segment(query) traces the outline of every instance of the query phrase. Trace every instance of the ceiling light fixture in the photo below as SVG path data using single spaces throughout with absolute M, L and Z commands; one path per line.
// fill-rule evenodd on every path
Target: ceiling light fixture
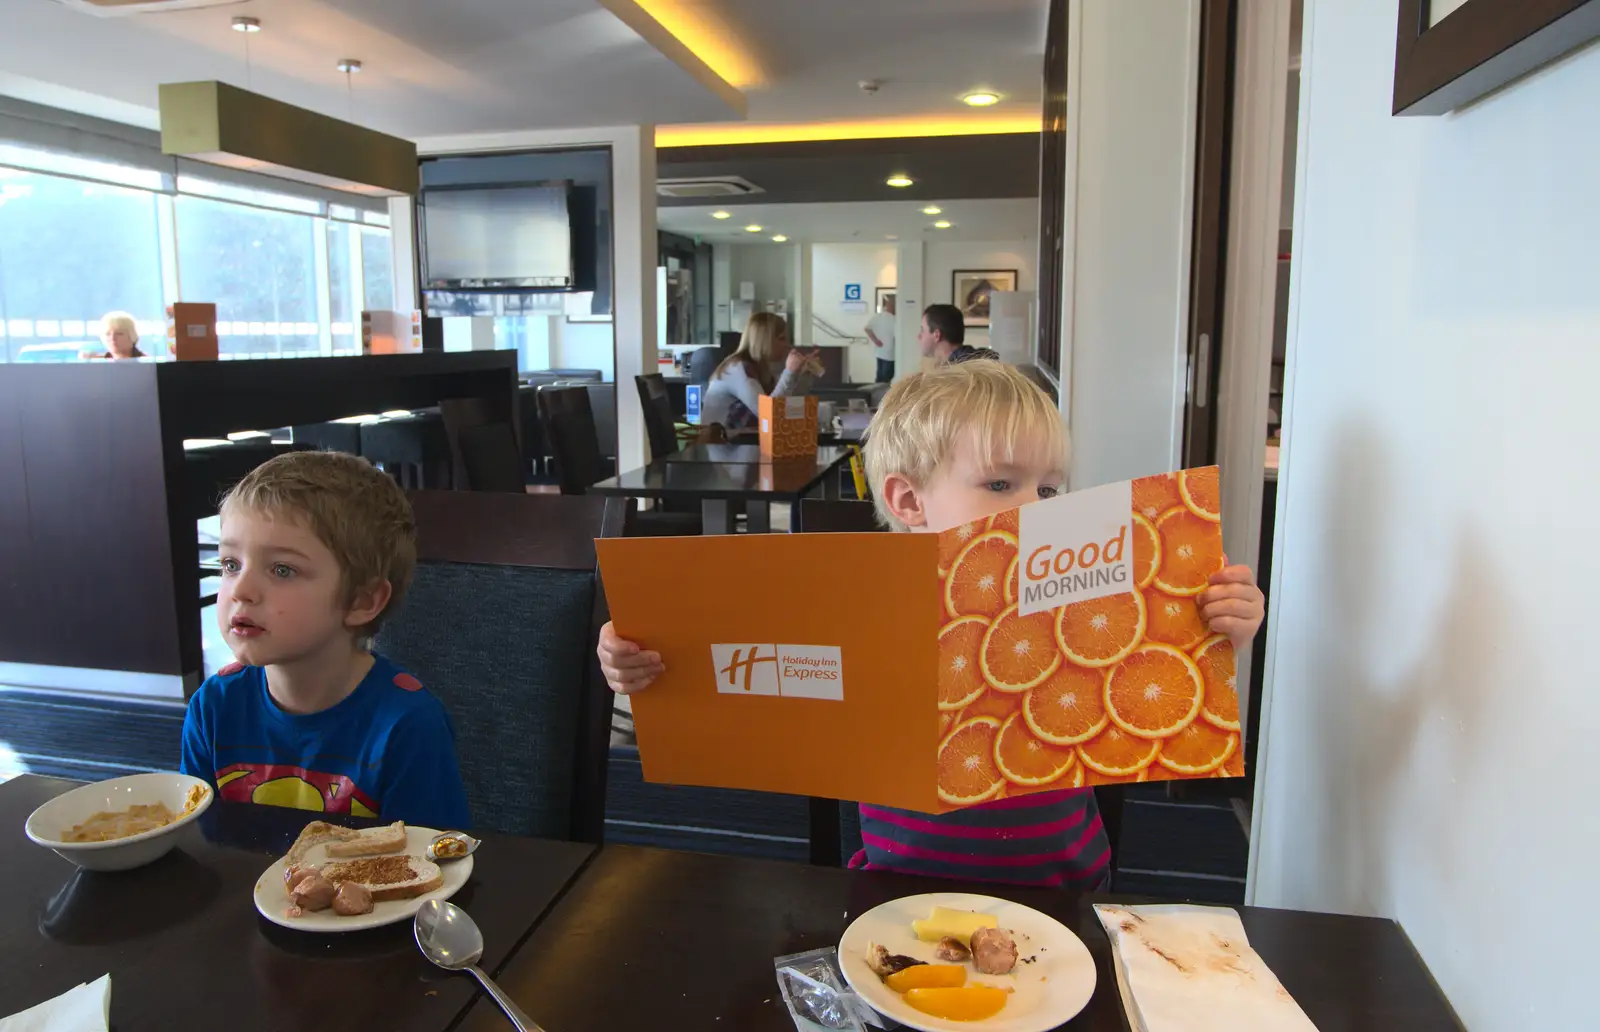
M 951 227 L 951 222 L 944 220 L 939 220 L 933 224 L 935 229 L 947 229 Z
M 900 238 L 898 234 L 888 234 L 886 237 L 887 240 L 892 241 L 896 241 Z
M 747 232 L 754 233 L 758 233 L 762 231 L 763 227 L 758 224 L 751 224 L 744 227 Z
M 231 28 L 235 31 L 243 33 L 256 33 L 261 31 L 261 23 L 258 18 L 246 16 L 238 16 L 231 19 Z
M 720 220 L 725 220 L 731 217 L 731 213 L 724 210 L 718 210 L 711 213 L 711 217 Z
M 991 91 L 981 90 L 969 93 L 961 98 L 964 103 L 973 107 L 986 107 L 995 105 L 1001 100 L 1000 95 Z
M 345 58 L 338 61 L 335 66 L 337 70 L 348 75 L 361 72 L 363 68 L 361 60 Z
M 922 213 L 926 215 L 938 215 L 942 213 L 942 209 L 934 204 L 923 208 Z
M 789 238 L 785 235 L 781 234 L 772 235 L 772 241 L 780 243 L 787 242 Z
M 896 188 L 903 188 L 913 186 L 914 180 L 902 173 L 898 173 L 892 175 L 886 179 L 886 185 Z

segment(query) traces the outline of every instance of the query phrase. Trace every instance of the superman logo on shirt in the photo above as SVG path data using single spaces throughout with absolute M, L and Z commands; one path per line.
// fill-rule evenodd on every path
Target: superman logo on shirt
M 378 817 L 378 805 L 346 776 L 309 770 L 297 765 L 236 763 L 215 772 L 220 799 L 231 802 L 244 802 L 371 818 Z

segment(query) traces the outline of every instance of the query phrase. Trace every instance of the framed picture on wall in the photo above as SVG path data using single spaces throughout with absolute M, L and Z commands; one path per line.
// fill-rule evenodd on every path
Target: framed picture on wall
M 1396 115 L 1439 115 L 1461 108 L 1600 37 L 1600 0 L 1398 0 L 1399 19 L 1396 49 L 1392 112 Z
M 880 312 L 885 310 L 885 304 L 886 300 L 891 303 L 895 300 L 897 293 L 897 287 L 875 287 L 874 312 Z
M 962 311 L 965 324 L 969 327 L 988 327 L 990 323 L 990 294 L 995 291 L 1015 291 L 1017 287 L 1017 269 L 1004 270 L 953 270 L 952 275 L 952 303 Z

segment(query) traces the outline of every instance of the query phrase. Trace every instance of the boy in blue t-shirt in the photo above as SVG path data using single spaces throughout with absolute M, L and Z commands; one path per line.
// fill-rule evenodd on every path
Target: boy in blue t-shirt
M 217 621 L 238 661 L 208 679 L 190 701 L 184 724 L 181 771 L 210 782 L 221 799 L 394 820 L 442 829 L 463 829 L 471 823 L 447 712 L 419 681 L 365 647 L 386 613 L 401 601 L 415 566 L 415 529 L 410 505 L 395 481 L 360 458 L 332 452 L 291 452 L 265 462 L 236 484 L 222 504 Z

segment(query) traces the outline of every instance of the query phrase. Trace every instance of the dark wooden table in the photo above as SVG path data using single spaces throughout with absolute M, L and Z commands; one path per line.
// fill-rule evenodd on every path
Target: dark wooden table
M 664 463 L 695 463 L 773 464 L 774 460 L 761 454 L 759 443 L 713 443 L 709 444 L 690 444 L 677 451 L 662 457 Z M 845 447 L 821 446 L 817 450 L 816 465 L 836 466 L 849 459 L 849 449 Z
M 205 1030 L 296 1032 L 445 1032 L 469 1008 L 478 992 L 470 976 L 449 974 L 429 966 L 414 944 L 410 922 L 333 936 L 284 930 L 257 915 L 251 890 L 263 869 L 284 851 L 312 813 L 264 806 L 215 803 L 177 849 L 147 867 L 116 873 L 86 872 L 27 840 L 22 827 L 33 809 L 77 783 L 24 775 L 0 786 L 0 1012 L 13 1014 L 109 972 L 112 976 L 111 1024 L 114 1032 Z M 452 900 L 470 912 L 486 935 L 485 971 L 496 972 L 595 852 L 589 845 L 485 835 L 470 882 Z
M 830 448 L 813 459 L 779 460 L 768 463 L 741 461 L 690 461 L 654 460 L 650 465 L 598 482 L 587 489 L 589 493 L 613 496 L 661 499 L 701 505 L 704 534 L 726 534 L 734 532 L 732 502 L 745 502 L 750 533 L 770 533 L 770 503 L 788 504 L 793 508 L 802 498 L 814 492 L 824 497 L 838 498 L 837 468 L 849 458 L 847 450 Z
M 1089 1007 L 1062 1029 L 1119 1032 L 1127 1028 L 1111 966 L 1110 946 L 1085 898 L 1068 892 L 971 885 L 746 859 L 607 846 L 496 977 L 503 987 L 534 1020 L 558 1032 L 607 1032 L 618 1029 L 698 1029 L 787 1032 L 794 1029 L 774 982 L 773 957 L 836 944 L 853 917 L 887 900 L 919 892 L 965 890 L 1016 900 L 1059 919 L 1086 941 L 1098 967 L 1098 985 Z M 1391 921 L 1240 907 L 1250 941 L 1321 1032 L 1446 1032 L 1461 1028 L 1398 926 Z M 489 1001 L 479 1000 L 460 1027 L 467 1032 L 502 1032 L 505 1023 Z

